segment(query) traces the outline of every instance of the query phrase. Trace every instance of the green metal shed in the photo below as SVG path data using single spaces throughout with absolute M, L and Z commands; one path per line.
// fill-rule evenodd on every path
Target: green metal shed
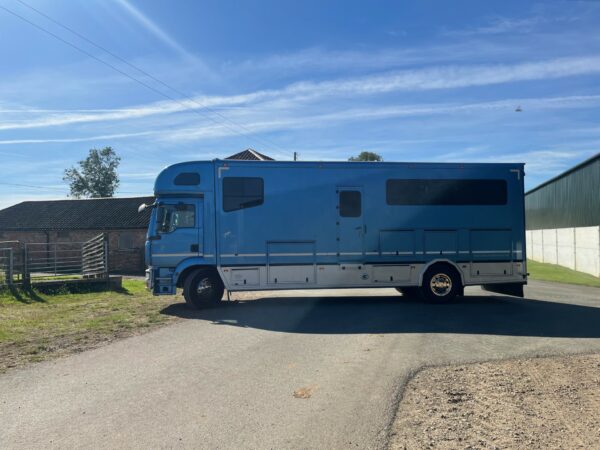
M 526 229 L 530 230 L 596 226 L 600 225 L 600 152 L 594 156 L 529 191 L 525 195 L 526 221 Z

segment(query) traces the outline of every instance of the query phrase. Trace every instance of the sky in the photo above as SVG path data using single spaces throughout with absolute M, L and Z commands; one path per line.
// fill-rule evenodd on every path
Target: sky
M 295 151 L 301 160 L 344 160 L 365 150 L 379 153 L 387 161 L 462 162 L 525 162 L 527 190 L 600 151 L 600 1 L 416 1 L 261 1 L 199 0 L 195 1 L 121 0 L 0 0 L 0 159 L 0 208 L 26 200 L 59 199 L 68 196 L 68 186 L 62 179 L 64 170 L 84 158 L 90 149 L 112 146 L 121 157 L 119 196 L 151 195 L 155 177 L 164 166 L 183 161 L 222 158 L 250 147 L 280 160 L 291 160 Z

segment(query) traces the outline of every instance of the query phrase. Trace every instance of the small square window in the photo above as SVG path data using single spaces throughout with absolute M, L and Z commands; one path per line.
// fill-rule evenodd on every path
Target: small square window
M 341 191 L 339 197 L 339 209 L 341 217 L 361 217 L 361 191 Z
M 223 208 L 224 212 L 228 212 L 255 207 L 263 204 L 264 200 L 264 183 L 262 178 L 254 177 L 225 177 L 223 180 Z

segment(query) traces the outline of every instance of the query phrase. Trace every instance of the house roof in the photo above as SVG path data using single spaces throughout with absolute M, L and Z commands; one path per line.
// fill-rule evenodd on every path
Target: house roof
M 230 156 L 224 159 L 233 160 L 252 160 L 269 161 L 273 161 L 274 159 L 259 152 L 250 148 Z
M 11 230 L 62 230 L 119 229 L 139 229 L 148 227 L 151 209 L 149 208 L 139 214 L 137 210 L 140 204 L 144 203 L 148 204 L 153 203 L 155 197 L 114 198 L 54 200 L 48 201 L 25 201 L 0 211 L 0 230 L 6 231 Z

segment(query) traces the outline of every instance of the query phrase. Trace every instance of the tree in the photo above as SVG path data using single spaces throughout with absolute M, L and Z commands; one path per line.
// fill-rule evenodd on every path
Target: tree
M 101 150 L 95 149 L 91 149 L 87 158 L 79 162 L 79 168 L 73 167 L 66 169 L 64 172 L 63 180 L 68 182 L 70 186 L 70 195 L 76 198 L 86 197 L 91 198 L 112 197 L 119 185 L 119 179 L 117 171 L 120 162 L 120 158 L 111 147 L 106 147 Z
M 377 153 L 366 151 L 362 151 L 358 156 L 349 158 L 349 161 L 365 161 L 372 162 L 370 161 L 378 162 L 382 162 L 383 158 L 379 155 Z

